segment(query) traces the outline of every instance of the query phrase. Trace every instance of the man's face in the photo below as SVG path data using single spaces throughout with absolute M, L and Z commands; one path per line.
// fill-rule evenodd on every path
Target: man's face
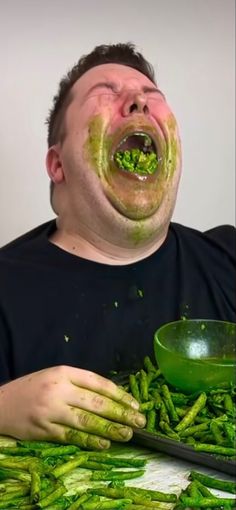
M 148 243 L 161 233 L 168 225 L 174 206 L 180 172 L 181 162 L 180 146 L 176 121 L 163 95 L 147 77 L 133 68 L 116 64 L 104 64 L 93 68 L 84 74 L 75 84 L 72 89 L 72 98 L 65 115 L 65 137 L 58 149 L 64 177 L 63 183 L 64 195 L 60 210 L 73 230 L 77 223 L 88 237 L 93 234 L 105 240 L 113 242 L 117 234 L 119 243 L 126 245 Z

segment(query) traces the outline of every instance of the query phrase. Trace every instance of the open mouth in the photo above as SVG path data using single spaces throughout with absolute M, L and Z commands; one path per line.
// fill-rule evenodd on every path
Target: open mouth
M 138 175 L 145 176 L 154 174 L 158 167 L 158 157 L 156 145 L 149 134 L 142 132 L 135 132 L 122 139 L 113 155 L 113 159 L 117 167 L 122 170 Z

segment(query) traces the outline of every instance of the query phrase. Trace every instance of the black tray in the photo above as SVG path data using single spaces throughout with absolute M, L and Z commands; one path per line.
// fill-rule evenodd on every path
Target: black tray
M 196 452 L 190 445 L 173 440 L 155 436 L 155 435 L 140 429 L 134 429 L 134 432 L 132 442 L 138 445 L 161 452 L 180 458 L 184 460 L 218 470 L 226 474 L 233 475 L 235 476 L 236 470 L 236 462 L 232 460 L 219 456 L 202 452 Z
M 141 429 L 134 429 L 132 442 L 138 445 L 161 452 L 180 458 L 184 460 L 218 470 L 226 474 L 233 475 L 235 476 L 236 470 L 236 461 L 234 460 L 228 459 L 223 456 L 202 452 L 195 451 L 193 447 L 185 443 L 180 442 L 167 438 L 158 437 L 158 436 Z M 122 385 L 128 382 L 128 373 L 123 373 L 111 378 L 115 383 Z

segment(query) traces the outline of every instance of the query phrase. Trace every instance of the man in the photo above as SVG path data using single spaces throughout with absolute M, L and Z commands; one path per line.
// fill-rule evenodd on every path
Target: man
M 170 222 L 174 207 L 181 169 L 181 152 L 177 123 L 162 91 L 157 87 L 152 68 L 132 45 L 98 46 L 91 54 L 82 58 L 61 82 L 48 119 L 48 141 L 47 168 L 51 181 L 51 200 L 57 219 L 35 229 L 1 249 L 0 330 L 0 372 L 2 385 L 0 389 L 0 433 L 22 438 L 44 439 L 75 443 L 94 448 L 107 448 L 111 439 L 127 440 L 132 436 L 132 426 L 144 427 L 144 418 L 138 411 L 138 403 L 105 377 L 112 370 L 133 370 L 139 368 L 145 355 L 152 354 L 153 332 L 163 323 L 179 319 L 184 316 L 235 321 L 235 290 L 233 258 L 234 250 L 233 227 L 225 226 L 203 233 Z

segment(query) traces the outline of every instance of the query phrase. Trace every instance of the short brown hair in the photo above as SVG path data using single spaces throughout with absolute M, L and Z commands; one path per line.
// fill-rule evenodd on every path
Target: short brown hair
M 58 92 L 53 99 L 53 104 L 46 121 L 48 128 L 48 137 L 47 139 L 49 147 L 58 142 L 58 141 L 63 134 L 63 124 L 64 114 L 71 98 L 70 91 L 75 82 L 87 71 L 95 66 L 107 63 L 115 63 L 128 66 L 136 69 L 146 76 L 156 85 L 154 71 L 152 65 L 143 57 L 141 53 L 137 51 L 133 43 L 117 43 L 119 44 L 103 45 L 96 46 L 92 52 L 86 55 L 82 56 L 76 64 L 72 68 L 62 79 L 59 84 Z

